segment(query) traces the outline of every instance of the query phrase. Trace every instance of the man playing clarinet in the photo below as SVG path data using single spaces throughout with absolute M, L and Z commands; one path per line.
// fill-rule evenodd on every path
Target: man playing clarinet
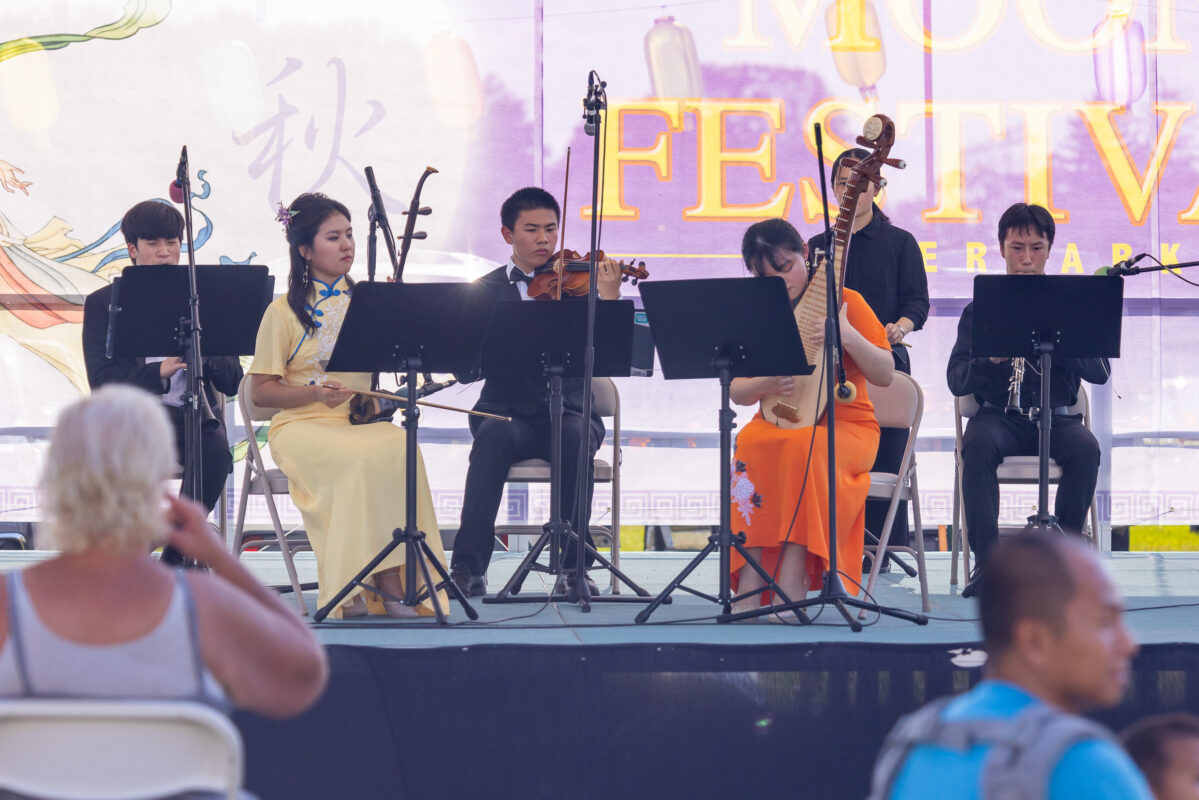
M 966 527 L 976 560 L 971 578 L 961 593 L 965 597 L 975 596 L 980 590 L 984 565 L 998 538 L 999 494 L 997 467 L 1006 456 L 1038 454 L 1038 427 L 1029 410 L 1040 406 L 1040 378 L 1032 362 L 1027 362 L 1021 380 L 1013 381 L 1021 359 L 971 357 L 973 302 L 964 308 L 947 368 L 948 387 L 955 396 L 973 395 L 981 407 L 977 415 L 968 421 L 962 440 L 962 490 Z M 1051 378 L 1052 421 L 1050 455 L 1062 471 L 1055 499 L 1055 513 L 1063 530 L 1080 534 L 1095 488 L 1101 452 L 1094 436 L 1084 425 L 1081 414 L 1068 413 L 1078 398 L 1081 378 L 1093 384 L 1105 384 L 1110 374 L 1109 361 L 1103 358 L 1055 358 Z M 1007 272 L 1012 275 L 1042 275 L 1054 240 L 1055 224 L 1049 212 L 1041 206 L 1018 203 L 1006 210 L 999 221 L 998 237 Z M 1019 406 L 1009 408 L 1009 400 L 1019 396 Z

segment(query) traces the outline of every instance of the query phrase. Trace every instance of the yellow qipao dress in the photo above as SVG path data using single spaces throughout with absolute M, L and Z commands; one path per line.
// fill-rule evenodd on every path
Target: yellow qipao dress
M 350 425 L 348 401 L 332 409 L 319 401 L 282 410 L 273 417 L 268 435 L 270 454 L 288 479 L 291 497 L 300 512 L 316 557 L 319 587 L 318 604 L 324 605 L 391 540 L 393 530 L 405 524 L 405 431 L 397 425 L 383 421 L 365 425 Z M 335 381 L 352 388 L 369 389 L 370 374 L 324 372 L 339 333 L 352 290 L 343 276 L 331 285 L 312 279 L 308 303 L 317 327 L 306 331 L 283 295 L 275 299 L 266 310 L 259 329 L 250 374 L 279 376 L 285 386 L 299 386 Z M 417 522 L 436 558 L 446 564 L 423 460 L 418 453 Z M 405 564 L 405 547 L 398 547 L 376 568 L 379 573 Z M 382 613 L 382 605 L 374 593 L 357 589 L 347 596 L 346 603 L 362 592 L 372 613 Z M 433 613 L 431 599 L 416 609 L 427 616 Z M 443 611 L 449 609 L 444 592 L 440 594 Z

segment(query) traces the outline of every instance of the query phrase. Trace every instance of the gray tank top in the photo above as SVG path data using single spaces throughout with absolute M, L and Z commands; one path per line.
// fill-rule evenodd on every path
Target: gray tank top
M 171 601 L 161 622 L 143 637 L 112 645 L 79 644 L 58 636 L 43 623 L 24 588 L 20 572 L 14 571 L 7 575 L 9 635 L 0 652 L 0 696 L 96 698 L 164 698 L 197 700 L 227 711 L 229 704 L 223 691 L 203 663 L 199 645 L 194 604 L 189 586 L 182 571 L 177 571 Z

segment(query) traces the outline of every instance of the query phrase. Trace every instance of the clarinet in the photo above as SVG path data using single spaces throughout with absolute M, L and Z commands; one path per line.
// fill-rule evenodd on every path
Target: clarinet
M 1005 412 L 1010 413 L 1022 413 L 1021 402 L 1021 385 L 1024 377 L 1025 361 L 1024 357 L 1013 357 L 1012 362 L 1012 373 L 1009 385 L 1009 392 Z

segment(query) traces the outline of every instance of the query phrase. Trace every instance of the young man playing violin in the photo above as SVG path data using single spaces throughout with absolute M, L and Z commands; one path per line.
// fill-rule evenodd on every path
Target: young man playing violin
M 469 459 L 460 525 L 453 547 L 451 577 L 467 596 L 483 595 L 488 590 L 484 576 L 493 550 L 496 517 L 510 465 L 529 458 L 550 458 L 550 426 L 547 379 L 537 376 L 525 378 L 487 378 L 474 410 L 511 416 L 511 422 L 471 417 L 470 426 L 474 439 Z M 540 188 L 526 187 L 512 194 L 501 206 L 501 236 L 513 248 L 509 262 L 479 279 L 477 283 L 496 302 L 529 301 L 529 286 L 535 270 L 551 265 L 555 255 L 561 209 L 552 195 Z M 588 536 L 592 483 L 592 460 L 604 437 L 604 424 L 593 406 L 590 421 L 582 420 L 583 390 L 581 378 L 563 379 L 562 462 L 562 503 L 573 530 Z M 621 279 L 620 266 L 606 258 L 598 263 L 597 289 L 601 300 L 619 299 Z M 578 471 L 579 449 L 585 424 L 590 431 L 587 474 L 582 476 L 581 489 L 586 492 L 585 508 L 580 517 L 575 511 L 580 482 Z M 554 591 L 570 593 L 575 576 L 569 572 Z M 567 545 L 564 564 L 574 564 L 575 548 L 573 540 Z M 478 372 L 456 376 L 463 384 L 478 379 Z M 598 592 L 594 583 L 588 578 L 590 592 Z

